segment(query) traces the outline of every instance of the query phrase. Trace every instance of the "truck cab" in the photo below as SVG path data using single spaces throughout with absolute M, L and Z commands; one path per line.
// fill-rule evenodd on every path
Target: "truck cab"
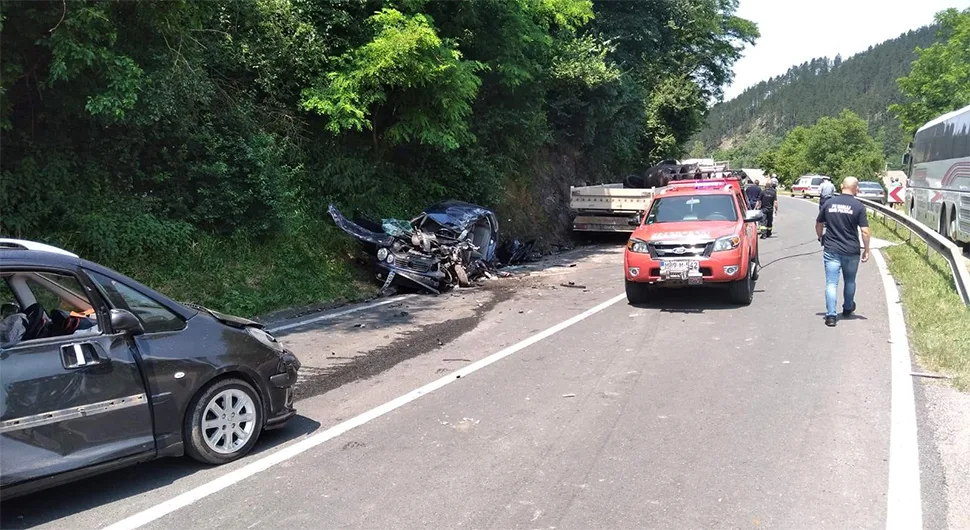
M 628 241 L 624 254 L 624 270 L 627 298 L 633 305 L 648 302 L 652 292 L 659 288 L 710 285 L 725 286 L 734 302 L 747 306 L 752 301 L 759 264 L 757 223 L 763 219 L 762 211 L 747 209 L 740 181 L 736 178 L 681 181 L 671 184 L 657 193 Z

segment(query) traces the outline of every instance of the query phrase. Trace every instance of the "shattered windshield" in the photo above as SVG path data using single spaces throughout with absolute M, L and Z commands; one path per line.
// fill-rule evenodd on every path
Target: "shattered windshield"
M 728 195 L 699 195 L 693 196 L 664 197 L 654 201 L 648 214 L 646 224 L 693 221 L 734 221 L 738 219 L 733 198 Z

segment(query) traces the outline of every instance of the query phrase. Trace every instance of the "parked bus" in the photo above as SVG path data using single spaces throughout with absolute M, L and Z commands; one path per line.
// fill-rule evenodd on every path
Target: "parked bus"
M 908 200 L 910 215 L 958 244 L 970 244 L 970 105 L 939 117 L 922 126 L 916 133 L 909 151 L 903 158 L 903 163 L 909 177 L 910 194 Z

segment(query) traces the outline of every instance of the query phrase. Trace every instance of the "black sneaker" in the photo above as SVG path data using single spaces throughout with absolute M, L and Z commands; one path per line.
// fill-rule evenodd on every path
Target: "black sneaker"
M 835 327 L 836 325 L 836 317 L 834 316 L 826 316 L 825 319 L 825 325 L 831 327 Z
M 841 314 L 845 317 L 851 316 L 855 311 L 856 309 L 856 304 L 854 303 L 851 309 L 846 310 L 845 308 Z

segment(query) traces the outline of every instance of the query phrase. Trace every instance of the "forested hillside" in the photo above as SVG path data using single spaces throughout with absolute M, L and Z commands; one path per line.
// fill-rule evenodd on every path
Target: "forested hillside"
M 851 110 L 868 122 L 870 133 L 881 145 L 888 161 L 898 161 L 908 140 L 894 114 L 888 111 L 889 105 L 904 101 L 896 80 L 909 73 L 917 47 L 926 47 L 933 43 L 939 26 L 933 25 L 908 32 L 896 38 L 871 47 L 866 51 L 844 60 L 839 56 L 818 58 L 791 68 L 784 75 L 764 81 L 746 90 L 735 99 L 713 106 L 702 131 L 696 137 L 707 152 L 717 149 L 740 149 L 745 142 L 754 142 L 745 149 L 751 153 L 737 153 L 748 162 L 765 146 L 776 146 L 785 134 L 798 126 L 811 126 L 824 116 L 838 116 L 843 109 Z
M 178 298 L 244 314 L 342 296 L 359 296 L 347 259 L 349 244 L 325 214 L 328 202 L 370 217 L 409 217 L 438 199 L 458 198 L 498 209 L 505 235 L 561 234 L 564 206 L 572 182 L 612 179 L 665 157 L 676 156 L 700 127 L 707 100 L 720 94 L 743 47 L 758 37 L 755 25 L 734 15 L 737 0 L 609 1 L 570 0 L 390 1 L 368 0 L 47 1 L 3 1 L 0 35 L 0 233 L 58 244 L 131 275 Z

